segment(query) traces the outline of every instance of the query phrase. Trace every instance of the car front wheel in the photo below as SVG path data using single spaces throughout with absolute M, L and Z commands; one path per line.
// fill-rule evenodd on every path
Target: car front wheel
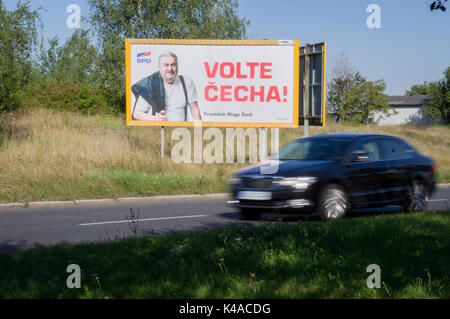
M 334 220 L 338 219 L 343 218 L 348 210 L 349 206 L 349 202 L 346 194 L 343 188 L 336 184 L 332 184 L 325 187 L 322 191 L 319 200 L 319 213 L 322 220 Z

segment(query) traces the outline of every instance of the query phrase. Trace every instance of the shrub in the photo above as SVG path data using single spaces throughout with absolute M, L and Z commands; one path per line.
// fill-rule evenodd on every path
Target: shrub
M 107 113 L 112 114 L 118 111 L 108 105 L 104 92 L 100 89 L 85 83 L 73 83 L 65 82 L 61 83 L 55 82 L 44 82 L 42 83 L 33 83 L 28 85 L 20 94 L 20 106 L 26 108 L 33 107 L 37 107 L 62 110 L 71 111 L 78 111 L 84 114 L 90 114 Z

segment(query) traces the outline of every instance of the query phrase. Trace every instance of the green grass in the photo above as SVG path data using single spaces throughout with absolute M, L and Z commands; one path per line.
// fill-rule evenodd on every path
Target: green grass
M 380 215 L 345 219 L 334 222 L 267 222 L 260 226 L 239 226 L 211 231 L 199 231 L 179 232 L 155 236 L 116 240 L 112 242 L 70 246 L 66 245 L 0 254 L 0 298 L 450 298 L 450 292 L 450 211 L 407 214 Z M 369 289 L 366 284 L 367 276 L 366 267 L 371 264 L 378 264 L 381 268 L 382 287 L 378 289 Z M 66 269 L 69 264 L 78 264 L 81 268 L 81 289 L 67 289 L 66 284 L 67 275 Z
M 219 175 L 208 177 L 205 175 L 176 175 L 160 173 L 160 174 L 149 173 L 133 170 L 127 170 L 119 168 L 98 168 L 88 170 L 83 176 L 81 180 L 75 179 L 70 176 L 48 176 L 42 177 L 38 180 L 23 186 L 20 196 L 13 200 L 72 200 L 75 198 L 117 198 L 127 196 L 145 196 L 160 195 L 185 194 L 220 193 L 229 191 L 228 179 Z M 5 193 L 0 196 L 0 200 L 9 195 Z
M 102 196 L 106 191 L 116 197 L 123 195 L 145 196 L 167 194 L 191 193 L 214 192 L 225 192 L 230 189 L 225 179 L 217 176 L 215 180 L 208 177 L 208 181 L 204 176 L 178 176 L 156 175 L 137 171 L 118 169 L 105 169 L 101 170 L 92 170 L 87 173 L 83 182 L 81 183 L 79 191 L 81 195 L 85 191 L 87 196 L 93 192 L 98 191 L 98 197 Z M 208 182 L 209 185 L 204 185 Z

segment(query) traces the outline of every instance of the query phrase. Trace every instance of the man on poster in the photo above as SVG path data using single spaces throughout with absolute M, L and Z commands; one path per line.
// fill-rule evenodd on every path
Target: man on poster
M 178 75 L 178 59 L 176 55 L 170 51 L 166 51 L 159 56 L 159 71 L 158 71 L 139 81 L 131 87 L 136 99 L 133 116 L 136 120 L 157 121 L 187 121 L 187 108 L 189 107 L 193 120 L 202 120 L 198 104 L 197 90 L 191 78 L 189 77 Z

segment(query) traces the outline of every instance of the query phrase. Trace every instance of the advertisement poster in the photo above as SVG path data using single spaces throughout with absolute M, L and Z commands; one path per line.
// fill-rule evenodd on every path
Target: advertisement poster
M 201 121 L 203 126 L 228 127 L 298 127 L 299 77 L 299 41 L 287 40 L 274 41 L 268 40 L 172 40 L 150 39 L 126 39 L 126 79 L 127 101 L 127 124 L 149 126 L 193 126 L 195 121 Z

